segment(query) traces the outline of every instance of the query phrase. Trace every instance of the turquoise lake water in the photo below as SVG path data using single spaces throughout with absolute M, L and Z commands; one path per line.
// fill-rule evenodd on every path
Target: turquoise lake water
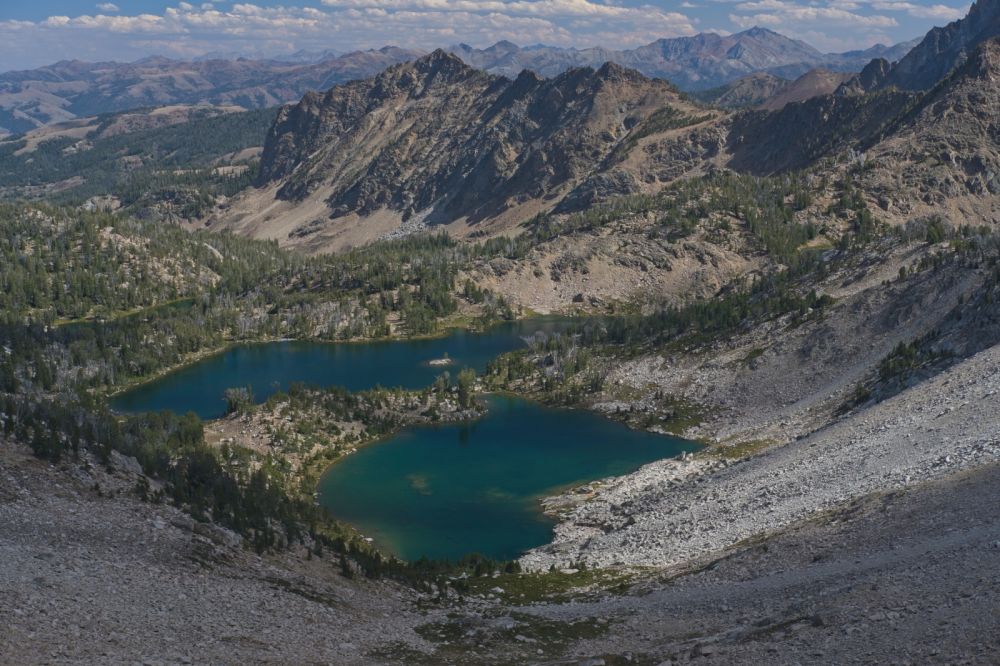
M 331 467 L 319 483 L 319 500 L 334 516 L 352 524 L 381 547 L 407 560 L 426 557 L 455 559 L 473 551 L 498 559 L 513 559 L 526 550 L 549 542 L 553 523 L 539 511 L 538 499 L 567 486 L 633 471 L 645 463 L 698 449 L 695 443 L 631 429 L 587 411 L 549 408 L 520 398 L 494 395 L 486 397 L 490 412 L 476 422 L 409 428 L 388 440 L 361 449 Z
M 336 517 L 352 524 L 382 548 L 404 559 L 426 557 L 455 559 L 473 551 L 502 560 L 550 541 L 552 522 L 540 513 L 538 499 L 569 486 L 632 471 L 646 463 L 697 449 L 696 443 L 631 429 L 590 412 L 550 408 L 516 397 L 487 395 L 488 414 L 474 422 L 409 428 L 386 440 L 364 447 L 333 466 L 322 478 L 318 490 L 320 503 Z M 222 397 L 226 388 L 251 385 L 258 401 L 294 382 L 359 390 L 376 386 L 419 388 L 429 385 L 444 370 L 427 363 L 446 354 L 455 361 L 451 372 L 466 366 L 482 372 L 490 358 L 525 345 L 524 336 L 565 329 L 571 322 L 558 319 L 534 319 L 501 325 L 479 333 L 457 330 L 439 339 L 351 343 L 280 342 L 238 346 L 122 394 L 113 401 L 113 407 L 124 412 L 171 410 L 178 413 L 192 411 L 207 419 L 221 417 L 226 409 Z
M 229 388 L 251 385 L 257 401 L 262 402 L 279 388 L 286 391 L 290 383 L 298 382 L 318 386 L 341 386 L 353 391 L 369 389 L 377 385 L 413 389 L 429 386 L 445 369 L 453 373 L 466 366 L 482 372 L 488 361 L 503 353 L 525 347 L 524 337 L 539 332 L 552 332 L 566 329 L 572 321 L 559 318 L 535 318 L 500 324 L 482 332 L 455 329 L 444 337 L 429 339 L 336 343 L 293 341 L 240 345 L 116 396 L 110 405 L 116 410 L 128 413 L 168 410 L 181 414 L 193 411 L 206 420 L 225 415 L 224 391 Z M 427 365 L 429 361 L 441 358 L 447 354 L 454 362 L 447 368 Z

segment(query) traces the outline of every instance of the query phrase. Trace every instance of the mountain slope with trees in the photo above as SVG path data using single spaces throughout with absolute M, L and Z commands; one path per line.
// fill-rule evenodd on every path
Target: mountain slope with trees
M 12 591 L 0 604 L 0 653 L 21 661 L 260 660 L 403 664 L 891 662 L 993 663 L 1000 652 L 997 627 L 1000 488 L 1000 218 L 998 214 L 1000 38 L 966 42 L 968 53 L 924 91 L 884 85 L 898 66 L 878 57 L 836 91 L 768 110 L 727 111 L 691 102 L 670 85 L 616 65 L 569 70 L 548 80 L 525 72 L 513 80 L 476 70 L 442 51 L 282 108 L 268 131 L 256 186 L 218 203 L 193 231 L 134 214 L 19 202 L 0 206 L 0 524 L 0 588 Z M 484 390 L 509 391 L 552 405 L 591 409 L 636 428 L 700 440 L 700 451 L 544 498 L 541 508 L 557 521 L 551 543 L 504 564 L 473 555 L 456 562 L 398 562 L 316 507 L 313 493 L 324 465 L 407 424 L 475 417 Z M 111 394 L 235 343 L 282 339 L 341 341 L 434 334 L 446 325 L 481 326 L 531 310 L 590 315 L 492 360 L 480 377 L 466 370 L 416 391 L 292 387 L 255 407 L 251 386 L 225 391 L 229 416 L 205 425 L 194 414 L 116 414 L 107 407 Z M 250 139 L 214 123 L 255 118 L 246 112 L 153 127 L 118 116 L 78 137 L 69 126 L 48 143 L 30 135 L 7 146 L 15 180 L 38 159 L 53 174 L 90 150 L 93 169 L 111 169 L 134 143 L 152 170 L 215 163 L 212 153 Z

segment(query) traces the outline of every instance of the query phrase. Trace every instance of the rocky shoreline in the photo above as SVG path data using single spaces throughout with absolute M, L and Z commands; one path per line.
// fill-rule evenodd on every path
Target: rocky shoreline
M 750 538 L 760 537 L 873 492 L 899 490 L 967 469 L 1000 461 L 1000 426 L 994 415 L 1000 404 L 1000 349 L 999 345 L 974 356 L 914 388 L 859 413 L 838 420 L 811 434 L 734 463 L 713 458 L 711 453 L 689 460 L 669 460 L 652 463 L 635 473 L 598 484 L 589 498 L 567 509 L 567 500 L 581 498 L 579 493 L 547 501 L 548 508 L 559 509 L 562 517 L 551 545 L 534 550 L 522 558 L 522 565 L 533 571 L 584 563 L 588 566 L 668 566 L 725 549 Z

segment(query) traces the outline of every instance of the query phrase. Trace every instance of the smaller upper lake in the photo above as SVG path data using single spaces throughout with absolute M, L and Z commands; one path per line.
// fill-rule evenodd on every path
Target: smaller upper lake
M 528 549 L 550 542 L 553 521 L 540 512 L 538 499 L 572 485 L 631 472 L 646 463 L 700 448 L 694 442 L 632 429 L 588 411 L 549 408 L 514 396 L 487 395 L 488 415 L 475 422 L 411 427 L 385 441 L 367 446 L 331 466 L 319 484 L 319 502 L 335 516 L 352 524 L 382 547 L 407 561 L 422 557 L 457 559 L 473 551 L 497 559 L 514 559 Z
M 369 389 L 377 385 L 413 389 L 429 386 L 445 369 L 453 373 L 466 366 L 482 372 L 488 361 L 503 353 L 524 347 L 524 338 L 538 332 L 554 332 L 568 328 L 573 320 L 552 317 L 529 319 L 502 323 L 479 333 L 457 328 L 438 338 L 336 343 L 293 341 L 238 345 L 119 395 L 112 400 L 112 408 L 122 412 L 136 412 L 169 410 L 179 414 L 194 412 L 204 419 L 219 418 L 225 414 L 224 391 L 228 388 L 251 385 L 257 401 L 263 401 L 278 389 L 286 390 L 291 383 L 299 382 L 319 386 L 341 386 L 353 391 Z M 450 367 L 430 366 L 429 361 L 447 356 L 454 362 Z

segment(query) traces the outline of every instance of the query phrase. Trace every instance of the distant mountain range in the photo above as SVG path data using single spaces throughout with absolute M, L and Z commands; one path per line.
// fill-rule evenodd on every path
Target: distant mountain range
M 217 59 L 181 61 L 164 58 L 149 58 L 133 63 L 64 61 L 40 69 L 0 73 L 0 127 L 12 133 L 22 133 L 43 125 L 83 117 L 149 107 L 185 104 L 235 105 L 247 109 L 271 107 L 298 99 L 309 90 L 322 90 L 350 80 L 366 78 L 392 65 L 419 57 L 421 52 L 385 46 L 380 50 L 360 51 L 306 63 L 273 60 Z
M 337 55 L 333 51 L 301 52 L 273 59 L 251 59 L 228 57 L 204 57 L 190 62 L 152 57 L 133 63 L 64 61 L 40 69 L 0 73 L 0 132 L 21 133 L 48 124 L 83 117 L 147 107 L 180 104 L 235 105 L 249 109 L 273 106 L 297 100 L 308 91 L 321 91 L 347 81 L 371 77 L 390 66 L 423 56 L 424 52 L 391 47 Z M 578 49 L 543 46 L 521 47 L 503 41 L 483 50 L 462 44 L 448 49 L 474 68 L 513 79 L 525 68 L 549 78 L 575 67 L 598 67 L 611 61 L 651 77 L 664 78 L 685 91 L 702 90 L 719 86 L 749 74 L 764 72 L 789 80 L 817 67 L 840 72 L 857 72 L 874 57 L 898 61 L 914 43 L 836 54 L 824 54 L 808 45 L 763 28 L 753 28 L 727 37 L 708 32 L 691 37 L 662 39 L 632 50 Z
M 510 42 L 500 42 L 486 49 L 475 49 L 463 44 L 451 47 L 451 51 L 476 68 L 513 78 L 524 68 L 548 77 L 554 76 L 572 67 L 598 67 L 609 61 L 639 71 L 647 76 L 667 79 L 684 91 L 699 91 L 715 87 L 756 72 L 766 72 L 785 79 L 794 79 L 814 68 L 821 67 L 832 71 L 857 72 L 873 58 L 883 58 L 892 61 L 901 59 L 919 39 L 893 46 L 876 45 L 869 49 L 838 54 L 824 54 L 804 42 L 791 39 L 771 30 L 757 27 L 728 36 L 708 33 L 687 37 L 661 39 L 635 49 L 620 51 L 598 48 L 580 50 L 543 46 L 522 48 Z

